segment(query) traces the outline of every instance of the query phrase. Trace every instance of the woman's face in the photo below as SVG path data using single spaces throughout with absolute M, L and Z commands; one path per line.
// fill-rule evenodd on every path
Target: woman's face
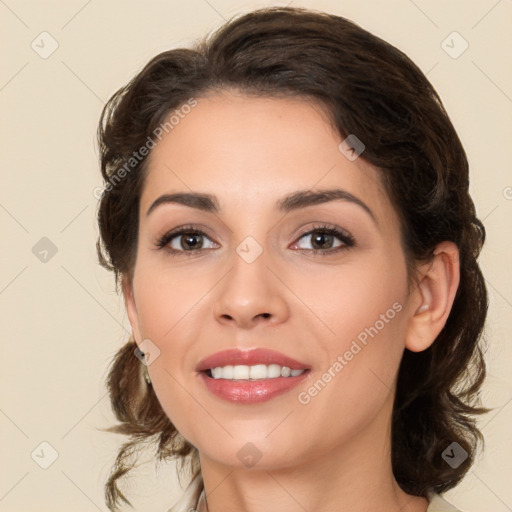
M 225 93 L 197 99 L 197 104 L 159 141 L 150 156 L 147 178 L 141 195 L 138 248 L 132 281 L 124 289 L 129 316 L 137 343 L 151 354 L 148 370 L 159 401 L 175 427 L 201 452 L 201 458 L 231 466 L 288 467 L 341 449 L 346 454 L 360 442 L 367 447 L 387 436 L 396 375 L 404 348 L 409 318 L 417 304 L 408 293 L 405 260 L 401 244 L 398 218 L 378 178 L 378 173 L 353 152 L 340 150 L 341 138 L 333 131 L 321 110 L 304 100 L 260 98 Z M 161 196 L 176 194 L 206 194 L 212 199 L 178 202 Z M 232 348 L 241 351 L 237 360 L 222 355 L 214 362 L 205 359 Z M 342 190 L 339 195 L 308 201 L 319 190 Z M 253 360 L 243 358 L 255 348 L 276 351 L 278 355 L 261 352 Z M 291 369 L 306 370 L 297 377 L 287 376 Z M 211 377 L 204 367 L 221 367 Z M 172 234 L 182 226 L 187 233 Z

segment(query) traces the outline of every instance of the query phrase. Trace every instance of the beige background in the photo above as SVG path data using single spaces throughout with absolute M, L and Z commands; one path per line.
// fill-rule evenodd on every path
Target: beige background
M 217 0 L 121 1 L 94 0 L 42 1 L 0 0 L 2 62 L 0 80 L 2 183 L 0 190 L 0 218 L 3 244 L 0 284 L 2 358 L 0 416 L 1 447 L 0 512 L 107 510 L 103 500 L 103 486 L 121 439 L 97 430 L 114 422 L 104 385 L 108 362 L 127 337 L 127 323 L 122 303 L 114 291 L 113 277 L 98 266 L 95 252 L 97 203 L 92 190 L 100 184 L 94 133 L 103 103 L 156 53 L 180 45 L 186 45 L 237 13 L 265 5 L 285 5 L 289 2 Z M 291 5 L 314 7 L 347 16 L 404 51 L 424 70 L 440 94 L 466 148 L 471 166 L 471 188 L 478 212 L 488 231 L 488 242 L 480 259 L 489 288 L 491 305 L 487 328 L 489 377 L 485 389 L 486 405 L 496 408 L 482 422 L 488 448 L 460 486 L 446 495 L 466 512 L 512 511 L 512 446 L 510 428 L 512 417 L 512 343 L 512 279 L 510 269 L 512 250 L 512 176 L 510 163 L 512 98 L 512 77 L 510 66 L 512 0 L 294 1 Z M 144 465 L 129 482 L 137 510 L 165 511 L 178 492 L 173 483 L 173 466 L 162 467 L 156 474 L 151 464 Z M 464 42 L 452 35 L 442 47 L 442 42 L 456 30 L 470 46 L 456 59 L 447 54 L 462 50 Z M 42 237 L 47 237 L 58 250 L 53 256 L 46 240 L 32 250 Z M 39 465 L 51 462 L 52 448 L 59 456 L 46 470 Z M 59 47 L 48 56 L 53 44 Z

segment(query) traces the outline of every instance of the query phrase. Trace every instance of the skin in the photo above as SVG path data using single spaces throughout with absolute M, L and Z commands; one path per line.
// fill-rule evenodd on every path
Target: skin
M 162 407 L 176 427 L 199 451 L 209 511 L 286 512 L 301 510 L 328 512 L 398 511 L 425 512 L 428 500 L 404 494 L 393 477 L 390 459 L 390 424 L 397 372 L 404 349 L 422 351 L 433 342 L 447 320 L 459 281 L 458 250 L 452 242 L 439 243 L 432 261 L 417 266 L 418 285 L 409 291 L 398 217 L 379 180 L 379 172 L 361 158 L 351 161 L 337 148 L 343 139 L 334 131 L 320 107 L 300 99 L 257 98 L 226 91 L 198 99 L 198 105 L 156 145 L 150 156 L 148 172 L 141 196 L 137 258 L 132 274 L 123 280 L 123 294 L 137 344 L 148 338 L 161 352 L 147 368 Z M 194 370 L 200 360 L 225 348 L 272 348 L 311 366 L 309 378 L 297 388 L 266 402 L 252 405 L 228 403 L 210 394 Z M 371 326 L 397 302 L 402 308 L 307 405 L 299 402 L 298 394 L 309 389 L 349 348 L 359 333 Z M 273 206 L 282 196 L 298 190 L 343 188 L 362 200 L 373 211 L 376 221 L 357 204 L 338 200 L 282 214 Z M 312 235 L 301 236 L 318 223 L 344 228 L 356 239 L 356 245 L 329 255 L 313 254 Z M 171 244 L 184 252 L 176 256 L 155 247 L 160 235 L 187 223 L 208 231 L 200 252 L 188 257 L 178 235 Z M 146 211 L 159 195 L 182 191 L 215 194 L 221 209 L 216 215 L 178 204 L 162 204 L 147 215 Z M 240 257 L 235 248 L 249 235 L 262 247 L 263 253 L 251 264 Z M 236 454 L 250 441 L 262 456 L 255 466 L 247 468 Z M 334 246 L 344 245 L 335 238 Z

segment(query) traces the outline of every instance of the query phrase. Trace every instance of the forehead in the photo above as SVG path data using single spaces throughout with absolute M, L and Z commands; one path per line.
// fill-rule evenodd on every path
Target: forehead
M 160 194 L 191 190 L 218 195 L 223 210 L 230 204 L 245 210 L 265 208 L 265 204 L 273 205 L 278 198 L 298 189 L 342 188 L 372 204 L 372 209 L 381 215 L 389 214 L 390 205 L 380 181 L 378 171 L 360 158 L 351 162 L 339 148 L 342 139 L 333 128 L 325 111 L 316 103 L 297 98 L 265 98 L 233 93 L 219 93 L 197 99 L 197 105 L 179 117 L 174 117 L 172 126 L 156 145 L 149 156 L 148 171 L 141 199 L 141 210 L 145 212 L 153 200 Z

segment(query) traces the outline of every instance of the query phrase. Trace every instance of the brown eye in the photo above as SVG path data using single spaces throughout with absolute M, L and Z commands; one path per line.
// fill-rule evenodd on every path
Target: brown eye
M 200 230 L 187 226 L 183 226 L 164 235 L 156 244 L 158 248 L 165 249 L 172 254 L 187 253 L 195 253 L 204 249 L 215 248 L 215 243 L 209 238 L 207 234 Z M 205 239 L 209 241 L 211 247 L 205 247 Z
M 328 254 L 351 247 L 356 243 L 351 235 L 340 230 L 339 229 L 326 226 L 318 226 L 300 236 L 299 241 L 303 239 L 307 240 L 309 237 L 309 243 L 310 247 L 306 247 L 300 246 L 298 241 L 293 245 L 298 247 L 300 249 L 307 252 L 312 251 L 321 254 L 323 253 Z
M 319 232 L 314 232 L 316 233 L 307 236 L 311 236 L 311 243 L 314 249 L 328 249 L 332 248 L 335 241 L 335 236 L 331 234 Z
M 198 234 L 194 234 L 190 234 L 182 235 L 178 238 L 178 244 L 181 248 L 186 249 L 196 249 L 201 248 L 202 244 L 201 237 L 204 235 Z

